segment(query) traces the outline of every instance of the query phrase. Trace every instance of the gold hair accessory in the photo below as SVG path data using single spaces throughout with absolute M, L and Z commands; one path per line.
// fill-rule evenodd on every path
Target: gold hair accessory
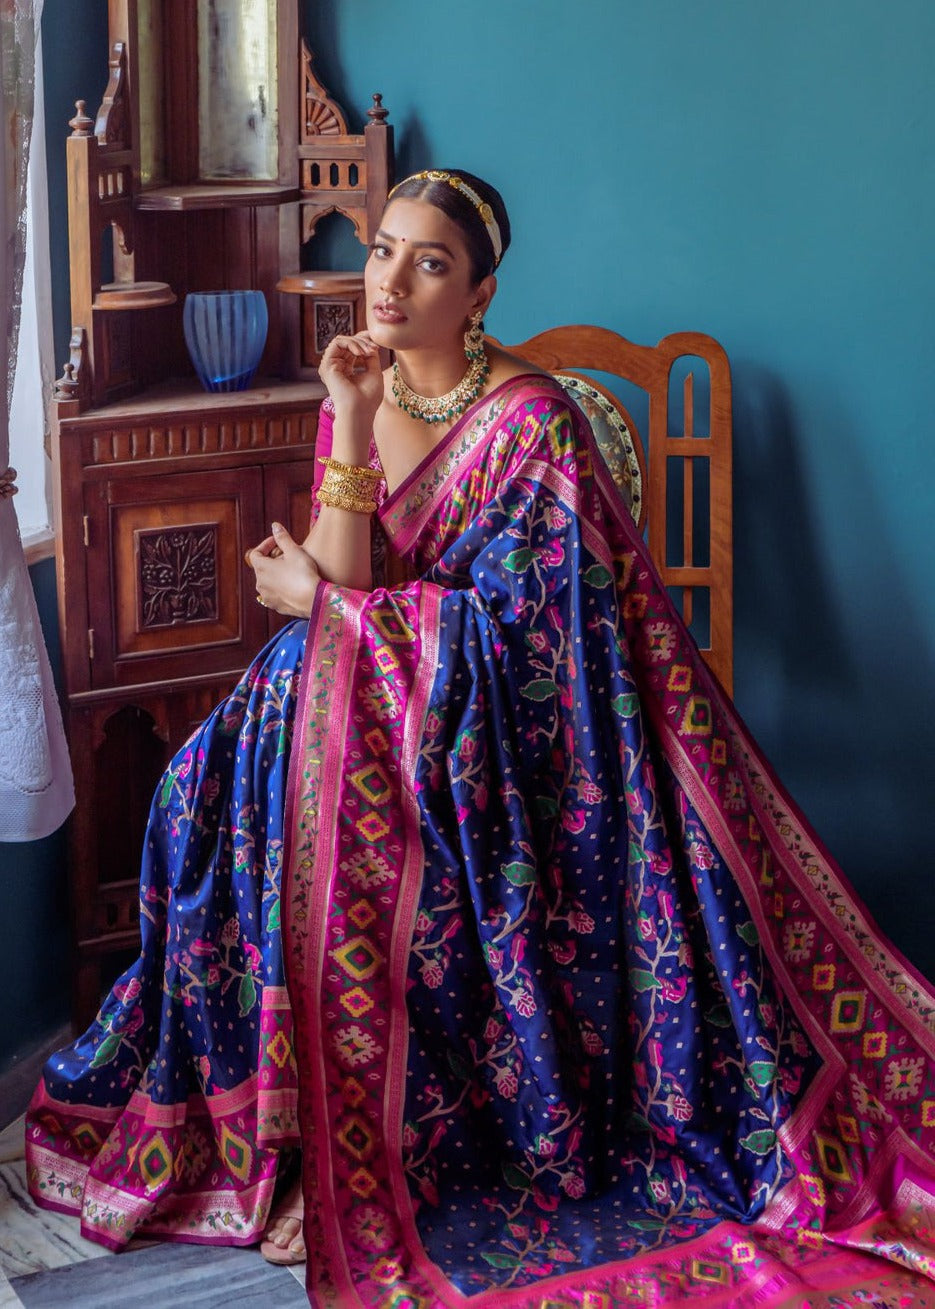
M 428 424 L 434 424 L 458 418 L 480 395 L 490 370 L 486 352 L 482 327 L 482 315 L 480 311 L 471 316 L 469 328 L 465 333 L 465 354 L 468 361 L 467 371 L 454 389 L 438 397 L 425 397 L 413 391 L 402 377 L 395 360 L 392 369 L 392 392 L 399 408 L 411 416 Z
M 406 182 L 416 180 L 426 180 L 440 182 L 445 182 L 466 196 L 474 206 L 486 228 L 493 250 L 495 267 L 499 265 L 503 249 L 502 236 L 491 206 L 480 197 L 478 193 L 457 175 L 439 170 L 426 170 L 412 175 L 396 185 L 389 193 L 388 199 L 392 199 L 396 191 Z
M 322 505 L 343 509 L 349 512 L 372 514 L 378 507 L 374 492 L 377 484 L 384 478 L 382 472 L 371 468 L 346 464 L 330 457 L 319 457 L 318 462 L 325 466 L 325 473 L 317 493 L 317 500 Z

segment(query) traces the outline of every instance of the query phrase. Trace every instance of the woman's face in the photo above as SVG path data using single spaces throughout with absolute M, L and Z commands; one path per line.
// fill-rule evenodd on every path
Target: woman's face
M 367 327 L 376 344 L 394 350 L 461 347 L 468 319 L 478 309 L 484 312 L 496 286 L 494 277 L 485 278 L 479 285 L 473 285 L 468 254 L 459 227 L 445 214 L 429 202 L 404 197 L 391 202 L 385 210 L 365 268 Z

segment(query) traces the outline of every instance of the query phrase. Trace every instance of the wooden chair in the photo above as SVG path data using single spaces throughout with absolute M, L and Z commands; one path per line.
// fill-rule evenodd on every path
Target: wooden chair
M 732 422 L 730 369 L 724 349 L 708 335 L 688 332 L 668 335 L 655 346 L 641 346 L 606 328 L 579 325 L 553 328 L 507 350 L 556 375 L 589 418 L 598 443 L 640 531 L 646 529 L 649 549 L 663 580 L 676 601 L 707 662 L 729 695 L 732 691 Z M 643 401 L 647 416 L 642 435 L 617 392 L 626 388 Z M 609 375 L 611 387 L 591 374 Z

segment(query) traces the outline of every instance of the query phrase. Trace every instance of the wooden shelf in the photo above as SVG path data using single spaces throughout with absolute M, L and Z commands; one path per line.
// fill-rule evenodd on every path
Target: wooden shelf
M 171 415 L 195 416 L 209 412 L 227 413 L 261 411 L 272 405 L 316 405 L 328 394 L 322 383 L 307 381 L 285 381 L 267 378 L 255 379 L 253 385 L 245 390 L 233 392 L 208 392 L 193 378 L 176 378 L 147 389 L 127 399 L 106 404 L 101 408 L 89 409 L 69 420 L 69 428 L 100 427 L 104 421 L 108 426 L 130 419 L 159 421 Z
M 93 301 L 93 308 L 119 311 L 154 308 L 174 304 L 177 297 L 167 283 L 155 281 L 116 283 L 103 284 Z
M 287 293 L 324 295 L 359 292 L 364 288 L 364 272 L 345 272 L 316 270 L 294 273 L 283 276 L 276 284 L 276 290 Z
M 184 211 L 277 205 L 298 199 L 299 192 L 297 187 L 285 186 L 270 182 L 247 183 L 231 182 L 227 183 L 200 183 L 181 185 L 168 185 L 140 191 L 133 200 L 138 210 L 161 211 Z

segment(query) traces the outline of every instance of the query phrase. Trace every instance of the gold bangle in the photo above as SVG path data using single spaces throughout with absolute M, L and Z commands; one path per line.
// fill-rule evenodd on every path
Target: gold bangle
M 376 484 L 384 478 L 382 470 L 374 469 L 367 466 L 351 465 L 330 457 L 319 456 L 317 462 L 325 466 L 326 470 L 335 472 L 340 475 L 350 476 Z
M 375 512 L 378 506 L 376 500 L 357 496 L 348 490 L 340 487 L 336 487 L 329 489 L 323 483 L 317 493 L 317 500 L 321 505 L 369 515 Z
M 357 468 L 331 459 L 321 459 L 325 466 L 325 472 L 317 496 L 319 503 L 360 513 L 372 513 L 378 508 L 374 494 L 376 485 L 382 478 L 382 474 L 370 469 Z

